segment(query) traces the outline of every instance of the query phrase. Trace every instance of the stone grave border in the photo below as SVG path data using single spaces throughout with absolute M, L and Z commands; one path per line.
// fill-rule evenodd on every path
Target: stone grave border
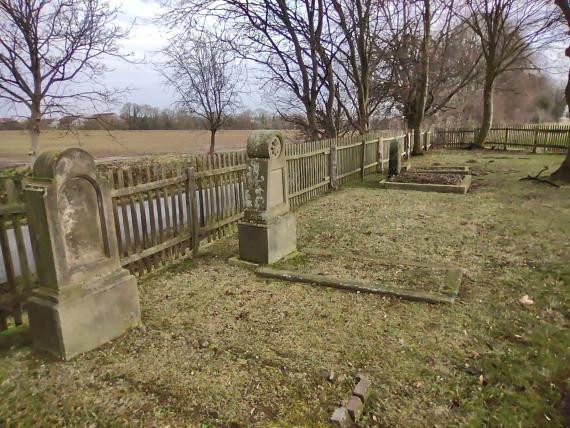
M 336 408 L 331 416 L 330 421 L 335 427 L 347 428 L 351 426 L 353 422 L 356 424 L 362 416 L 365 407 L 368 403 L 371 393 L 371 381 L 365 376 L 361 374 L 356 375 L 357 384 L 353 389 L 351 395 L 342 406 Z
M 448 304 L 453 304 L 458 296 L 460 286 L 463 275 L 462 269 L 455 267 L 446 267 L 420 263 L 393 261 L 357 255 L 345 252 L 334 252 L 321 249 L 308 248 L 295 255 L 306 254 L 329 256 L 342 254 L 350 257 L 377 262 L 386 265 L 397 264 L 423 268 L 440 269 L 446 271 L 444 280 L 439 292 L 431 292 L 419 291 L 395 287 L 381 286 L 374 282 L 351 279 L 319 274 L 303 273 L 290 270 L 279 269 L 269 266 L 247 266 L 248 268 L 255 269 L 255 273 L 261 277 L 277 279 L 293 282 L 298 282 L 344 290 L 395 297 L 405 300 L 424 302 L 437 304 L 441 303 Z
M 388 190 L 406 190 L 430 192 L 443 193 L 463 194 L 467 194 L 472 184 L 472 175 L 465 175 L 460 184 L 454 185 L 430 184 L 411 183 L 401 182 L 392 182 L 387 179 L 382 180 L 380 183 L 380 188 Z
M 413 169 L 412 172 L 422 173 L 445 174 L 455 174 L 464 176 L 471 175 L 470 166 L 431 166 L 429 167 L 418 167 Z

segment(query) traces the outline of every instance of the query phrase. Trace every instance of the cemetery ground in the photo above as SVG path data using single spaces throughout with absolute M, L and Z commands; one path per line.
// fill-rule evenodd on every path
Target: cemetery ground
M 356 278 L 362 273 L 346 264 L 341 255 L 349 250 L 365 256 L 429 263 L 438 266 L 461 266 L 465 271 L 458 298 L 453 305 L 437 305 L 260 278 L 250 271 L 226 262 L 238 253 L 236 234 L 205 247 L 197 258 L 186 260 L 139 283 L 144 325 L 111 343 L 65 364 L 33 352 L 14 331 L 0 335 L 0 425 L 47 425 L 250 426 L 326 426 L 333 409 L 348 396 L 359 372 L 371 378 L 373 393 L 365 409 L 362 426 L 563 426 L 570 423 L 570 188 L 517 180 L 548 165 L 553 170 L 563 156 L 492 152 L 437 152 L 413 160 L 414 164 L 470 165 L 476 175 L 469 195 L 379 190 L 377 174 L 297 208 L 299 247 L 319 247 L 339 253 L 319 262 L 318 270 L 338 270 L 339 263 Z M 321 372 L 334 370 L 335 382 L 326 381 Z

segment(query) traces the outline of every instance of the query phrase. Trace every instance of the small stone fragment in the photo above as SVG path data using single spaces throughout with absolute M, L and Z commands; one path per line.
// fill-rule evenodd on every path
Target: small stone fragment
M 338 427 L 344 428 L 348 428 L 351 424 L 351 420 L 347 410 L 345 407 L 339 407 L 334 410 L 330 420 L 332 424 Z
M 321 369 L 320 372 L 320 376 L 324 379 L 332 383 L 333 382 L 335 381 L 336 377 L 336 373 L 331 369 Z
M 371 384 L 369 380 L 365 378 L 362 378 L 355 387 L 353 391 L 353 394 L 361 399 L 364 404 L 367 400 L 369 395 L 370 386 Z
M 363 410 L 363 404 L 362 400 L 358 397 L 356 396 L 352 396 L 349 400 L 346 407 L 348 411 L 350 416 L 354 422 L 357 422 L 360 418 L 362 414 Z
M 533 305 L 534 303 L 534 302 L 528 295 L 524 295 L 519 301 L 522 305 L 527 306 Z

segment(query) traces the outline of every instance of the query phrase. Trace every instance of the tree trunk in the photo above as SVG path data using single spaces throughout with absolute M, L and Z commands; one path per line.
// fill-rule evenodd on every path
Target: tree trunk
M 30 121 L 28 127 L 30 138 L 30 149 L 29 153 L 30 159 L 30 163 L 33 164 L 37 156 L 39 149 L 39 142 L 41 130 L 40 126 L 41 120 L 41 112 L 38 104 L 34 103 L 32 105 Z
M 486 76 L 483 94 L 483 116 L 481 126 L 474 142 L 474 146 L 477 148 L 483 148 L 492 124 L 494 103 L 494 78 Z
M 420 156 L 424 155 L 424 153 L 422 141 L 422 137 L 423 133 L 422 134 L 421 123 L 420 125 L 416 125 L 413 129 L 414 133 L 413 142 L 412 156 Z
M 320 136 L 319 134 L 319 130 L 317 122 L 316 108 L 313 103 L 308 103 L 306 106 L 307 121 L 308 127 L 307 131 L 307 135 L 310 140 L 318 140 Z
M 567 154 L 565 159 L 559 168 L 551 175 L 551 179 L 557 181 L 561 181 L 565 182 L 570 183 L 570 136 L 568 142 Z M 568 81 L 566 87 L 566 101 L 570 109 L 570 73 L 569 71 Z
M 209 154 L 214 154 L 215 152 L 215 137 L 217 130 L 215 129 L 211 129 L 210 145 Z
M 423 148 L 421 142 L 421 129 L 425 114 L 425 109 L 428 92 L 430 63 L 430 54 L 429 50 L 430 46 L 431 28 L 431 17 L 430 0 L 424 0 L 423 29 L 424 34 L 421 52 L 422 58 L 420 77 L 419 92 L 417 95 L 417 102 L 415 110 L 414 131 L 414 139 L 412 155 L 417 156 L 423 154 Z

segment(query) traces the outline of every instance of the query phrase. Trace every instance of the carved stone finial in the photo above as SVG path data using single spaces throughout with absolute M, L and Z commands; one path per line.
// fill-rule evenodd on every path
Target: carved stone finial
M 247 144 L 247 153 L 249 158 L 261 158 L 268 159 L 270 158 L 275 159 L 284 156 L 284 146 L 282 133 L 278 131 L 268 131 L 264 130 L 262 131 L 255 131 L 250 134 Z

